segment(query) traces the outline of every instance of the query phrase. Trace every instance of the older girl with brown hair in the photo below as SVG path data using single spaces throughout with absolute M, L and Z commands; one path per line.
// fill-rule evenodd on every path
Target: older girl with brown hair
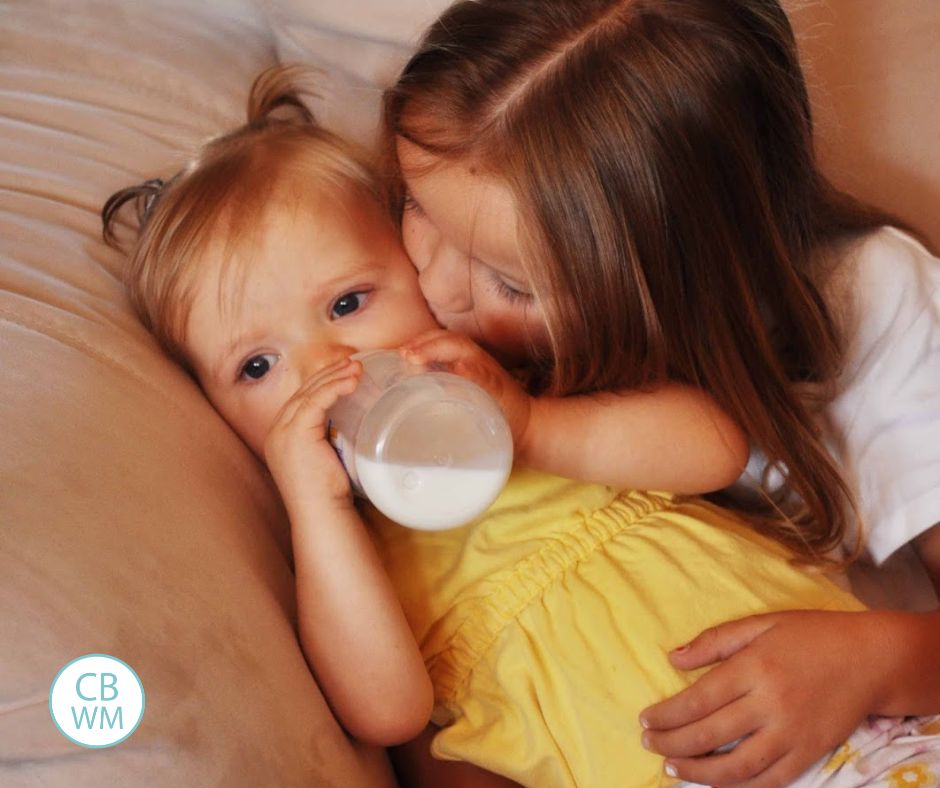
M 438 322 L 468 334 L 510 366 L 516 359 L 501 352 L 510 341 L 545 349 L 529 390 L 544 394 L 522 409 L 527 463 L 547 471 L 611 483 L 636 460 L 624 435 L 639 401 L 649 417 L 664 386 L 680 383 L 701 387 L 744 428 L 752 444 L 752 461 L 739 486 L 719 496 L 811 563 L 851 559 L 866 548 L 877 562 L 911 543 L 940 587 L 940 265 L 910 234 L 888 227 L 893 221 L 832 188 L 815 163 L 809 102 L 790 25 L 777 0 L 481 0 L 455 3 L 431 28 L 385 100 L 385 129 L 404 241 Z M 878 611 L 859 614 L 793 612 L 746 619 L 715 628 L 671 655 L 682 669 L 721 662 L 688 691 L 643 712 L 646 746 L 667 756 L 670 773 L 699 782 L 780 786 L 844 739 L 869 714 L 936 713 L 940 708 L 940 614 Z M 413 348 L 417 357 L 479 367 L 473 346 L 443 334 Z

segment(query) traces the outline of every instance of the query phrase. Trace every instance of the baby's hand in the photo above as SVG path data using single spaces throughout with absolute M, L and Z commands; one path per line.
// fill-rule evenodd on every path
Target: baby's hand
M 346 358 L 325 368 L 304 383 L 283 406 L 265 440 L 264 451 L 266 463 L 289 509 L 293 504 L 304 501 L 316 506 L 332 501 L 348 502 L 351 490 L 348 477 L 326 435 L 326 413 L 339 398 L 355 391 L 362 373 L 362 363 Z
M 500 406 L 511 430 L 514 442 L 517 447 L 523 444 L 531 413 L 531 398 L 516 380 L 493 358 L 468 337 L 441 329 L 434 329 L 418 336 L 401 348 L 402 355 L 411 362 L 426 364 L 435 363 L 474 382 L 486 391 Z

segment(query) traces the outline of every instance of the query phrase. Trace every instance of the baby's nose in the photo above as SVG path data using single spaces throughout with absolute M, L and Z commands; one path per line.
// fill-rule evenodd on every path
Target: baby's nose
M 319 345 L 311 347 L 305 357 L 304 368 L 302 372 L 305 379 L 309 379 L 323 370 L 357 352 L 357 348 L 340 344 L 331 344 L 327 345 Z

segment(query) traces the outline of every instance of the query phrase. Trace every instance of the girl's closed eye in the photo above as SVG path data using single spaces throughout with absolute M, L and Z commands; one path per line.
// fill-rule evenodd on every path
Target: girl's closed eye
M 507 281 L 494 270 L 487 268 L 489 281 L 495 293 L 500 297 L 510 303 L 515 303 L 521 301 L 531 301 L 533 297 L 531 293 L 522 290 Z
M 370 294 L 368 291 L 353 291 L 344 294 L 335 300 L 331 306 L 330 315 L 330 320 L 336 320 L 359 310 L 364 306 L 368 299 Z
M 420 205 L 411 194 L 410 192 L 405 192 L 402 203 L 402 213 L 411 213 L 417 216 L 424 216 L 424 211 Z
M 272 353 L 265 353 L 252 356 L 243 363 L 240 368 L 238 377 L 239 381 L 258 381 L 265 377 L 268 373 L 279 360 L 279 355 Z

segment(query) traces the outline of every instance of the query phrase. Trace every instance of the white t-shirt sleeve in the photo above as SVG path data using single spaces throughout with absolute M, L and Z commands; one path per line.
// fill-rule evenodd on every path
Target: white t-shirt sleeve
M 885 228 L 872 234 L 854 248 L 849 259 L 850 294 L 847 356 L 841 392 L 830 409 L 836 452 L 857 495 L 870 557 L 879 565 L 898 549 L 940 521 L 940 262 L 909 236 L 895 229 Z

